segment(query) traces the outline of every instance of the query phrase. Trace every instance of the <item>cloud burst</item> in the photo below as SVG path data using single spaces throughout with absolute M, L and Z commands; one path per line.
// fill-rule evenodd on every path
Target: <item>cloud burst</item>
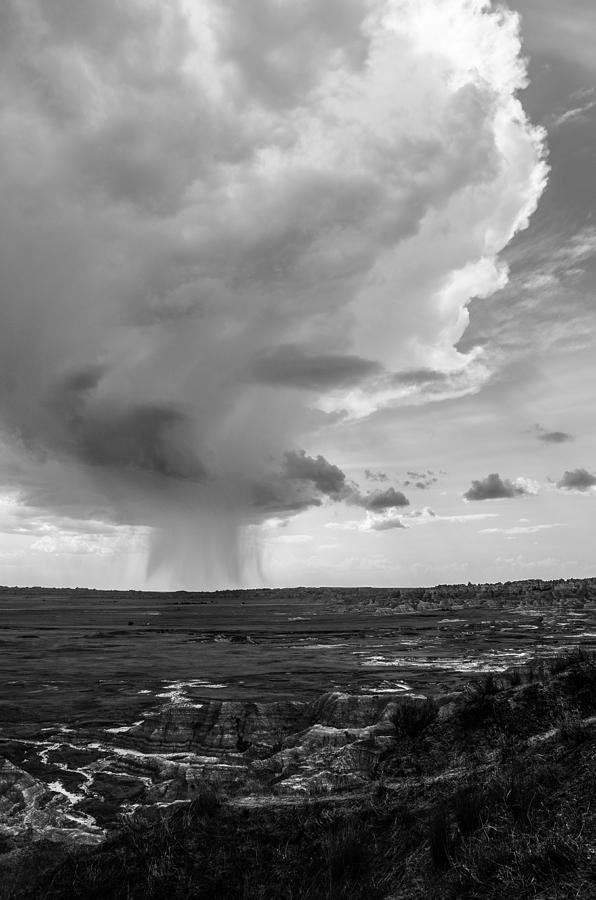
M 319 425 L 413 398 L 450 396 L 476 389 L 489 372 L 480 350 L 460 354 L 454 347 L 467 325 L 467 303 L 501 288 L 508 275 L 496 256 L 533 211 L 546 181 L 542 132 L 530 126 L 515 93 L 525 82 L 516 15 L 481 0 L 331 0 L 320 2 L 141 0 L 7 0 L 0 12 L 1 197 L 0 258 L 3 273 L 0 339 L 0 414 L 4 438 L 2 480 L 20 488 L 23 502 L 83 518 L 98 514 L 111 521 L 151 527 L 150 573 L 168 567 L 174 584 L 205 585 L 243 580 L 246 525 L 260 522 L 274 507 L 289 512 L 347 496 L 318 480 L 296 448 L 315 444 Z M 382 493 L 365 501 L 385 509 Z M 386 500 L 403 505 L 399 492 Z

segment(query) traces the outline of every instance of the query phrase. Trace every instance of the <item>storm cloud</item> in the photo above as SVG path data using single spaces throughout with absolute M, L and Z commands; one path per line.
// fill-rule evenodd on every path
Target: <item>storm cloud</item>
M 526 483 L 521 479 L 514 481 L 507 479 L 502 479 L 498 473 L 493 473 L 480 480 L 473 480 L 471 487 L 463 494 L 465 500 L 472 501 L 479 501 L 499 499 L 508 499 L 527 494 L 531 492 Z
M 21 501 L 87 520 L 91 515 L 150 530 L 149 573 L 169 572 L 172 585 L 193 587 L 242 581 L 252 552 L 249 536 L 276 505 L 295 512 L 321 502 L 403 503 L 401 494 L 364 498 L 342 480 L 342 471 L 291 448 L 317 446 L 318 430 L 344 416 L 361 417 L 429 389 L 435 398 L 477 390 L 490 375 L 490 365 L 477 347 L 464 354 L 455 347 L 467 326 L 469 301 L 494 293 L 508 278 L 498 255 L 533 212 L 546 182 L 543 132 L 529 124 L 516 93 L 527 83 L 516 15 L 478 0 L 331 0 L 327 2 L 138 0 L 7 0 L 0 11 L 0 104 L 2 112 L 0 194 L 0 422 L 3 437 L 1 481 L 20 491 Z

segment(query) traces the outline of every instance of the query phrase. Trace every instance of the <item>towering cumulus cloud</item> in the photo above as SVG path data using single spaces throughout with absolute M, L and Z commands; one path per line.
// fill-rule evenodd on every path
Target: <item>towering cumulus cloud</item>
M 479 350 L 463 356 L 454 347 L 467 325 L 467 304 L 500 288 L 508 276 L 496 256 L 533 212 L 546 180 L 542 134 L 530 125 L 515 94 L 525 81 L 516 15 L 481 0 L 104 0 L 5 0 L 0 7 L 1 195 L 0 413 L 3 432 L 3 483 L 19 486 L 22 503 L 56 512 L 148 527 L 151 532 L 150 571 L 169 567 L 174 583 L 197 586 L 242 581 L 247 535 L 273 510 L 287 516 L 309 505 L 305 485 L 317 487 L 316 502 L 347 502 L 340 471 L 317 455 L 316 428 L 344 417 L 363 416 L 386 404 L 476 391 L 491 368 Z M 429 378 L 408 378 L 407 372 L 428 372 Z

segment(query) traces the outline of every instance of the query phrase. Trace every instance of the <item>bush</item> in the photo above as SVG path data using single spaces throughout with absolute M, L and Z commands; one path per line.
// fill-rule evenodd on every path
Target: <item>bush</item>
M 492 696 L 499 692 L 503 687 L 500 681 L 493 672 L 488 672 L 477 682 L 476 682 L 473 689 L 477 696 L 482 697 Z
M 433 700 L 428 699 L 420 703 L 416 703 L 409 701 L 398 706 L 391 716 L 391 720 L 396 732 L 399 736 L 404 735 L 412 738 L 417 736 L 436 720 L 438 713 L 438 706 Z
M 189 806 L 188 814 L 189 818 L 200 817 L 205 817 L 210 818 L 216 815 L 222 805 L 216 793 L 209 786 L 201 789 L 199 795 L 192 800 Z
M 584 654 L 581 656 L 577 656 L 573 665 L 567 669 L 565 680 L 565 686 L 568 692 L 582 698 L 592 693 L 592 706 L 596 698 L 596 656 Z

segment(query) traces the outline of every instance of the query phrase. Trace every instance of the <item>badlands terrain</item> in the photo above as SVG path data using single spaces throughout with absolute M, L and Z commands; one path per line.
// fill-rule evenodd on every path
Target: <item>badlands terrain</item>
M 596 579 L 567 581 L 445 586 L 429 589 L 296 589 L 163 594 L 3 588 L 0 592 L 0 862 L 4 897 L 354 897 L 497 896 L 589 897 L 594 889 L 593 816 L 589 804 L 594 778 Z M 491 837 L 493 878 L 480 875 Z M 500 877 L 510 893 L 497 893 Z

